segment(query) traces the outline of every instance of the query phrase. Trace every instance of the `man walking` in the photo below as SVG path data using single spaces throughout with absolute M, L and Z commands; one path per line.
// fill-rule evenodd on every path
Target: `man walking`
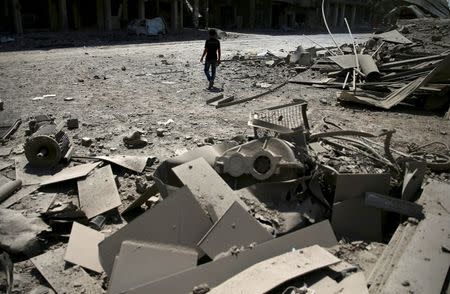
M 209 82 L 209 86 L 208 88 L 210 91 L 213 87 L 216 74 L 216 67 L 220 64 L 221 54 L 220 42 L 217 38 L 217 32 L 213 29 L 209 29 L 209 39 L 206 41 L 204 50 L 200 62 L 204 63 L 202 62 L 206 55 L 204 70 L 206 76 Z

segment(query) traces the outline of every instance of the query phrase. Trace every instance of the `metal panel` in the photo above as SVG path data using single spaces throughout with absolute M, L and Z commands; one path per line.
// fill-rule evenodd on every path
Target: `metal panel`
M 404 250 L 404 252 L 385 285 L 384 289 L 381 293 L 389 294 L 398 293 L 418 293 L 437 294 L 441 293 L 442 288 L 450 265 L 450 254 L 442 249 L 443 246 L 450 245 L 450 218 L 448 214 L 440 216 L 429 214 L 418 226 L 417 230 L 412 239 Z M 404 281 L 408 281 L 408 287 L 404 286 Z
M 332 222 L 334 232 L 340 237 L 344 236 L 353 240 L 367 240 L 382 242 L 382 227 L 381 210 L 374 208 L 365 206 L 364 202 L 364 198 L 355 198 L 336 203 L 333 206 L 331 223 Z
M 216 221 L 223 216 L 230 206 L 236 201 L 247 209 L 247 206 L 228 185 L 207 162 L 204 158 L 198 158 L 198 159 L 191 161 L 173 168 L 172 170 L 184 185 L 188 186 L 199 202 L 204 210 L 208 212 L 213 221 Z
M 413 42 L 405 37 L 400 33 L 396 30 L 392 30 L 384 33 L 374 35 L 373 38 L 376 39 L 380 39 L 386 42 L 400 44 L 412 44 Z
M 147 164 L 149 157 L 145 156 L 133 156 L 118 155 L 114 156 L 99 156 L 95 158 L 112 163 L 135 172 L 139 173 L 143 172 Z
M 258 244 L 272 239 L 272 235 L 238 203 L 234 202 L 228 210 L 208 232 L 201 240 L 198 245 L 207 255 L 213 259 L 219 254 L 228 251 L 233 246 L 247 246 L 253 243 Z
M 129 294 L 137 294 L 160 293 L 183 294 L 191 292 L 195 286 L 205 283 L 210 287 L 216 286 L 252 265 L 261 261 L 290 251 L 294 248 L 299 249 L 317 244 L 324 247 L 330 247 L 336 245 L 337 241 L 328 221 L 324 221 L 308 227 L 258 245 L 251 250 L 241 251 L 238 255 L 228 256 L 219 259 L 199 266 L 195 268 L 179 273 L 152 283 L 149 283 L 128 291 Z
M 237 275 L 231 278 L 207 293 L 214 294 L 243 293 L 254 293 L 252 294 L 266 293 L 283 283 L 300 276 L 319 269 L 339 262 L 340 260 L 324 249 L 317 245 L 290 252 L 263 261 L 248 268 Z
M 73 294 L 86 293 L 102 293 L 103 291 L 100 285 L 81 268 L 76 266 L 67 268 L 63 258 L 65 249 L 62 247 L 53 251 L 49 251 L 41 255 L 31 258 L 32 262 L 56 292 L 57 293 Z
M 68 180 L 79 178 L 85 176 L 100 164 L 98 163 L 91 163 L 79 165 L 71 167 L 54 169 L 44 168 L 35 168 L 29 165 L 27 160 L 25 156 L 15 157 L 15 163 L 16 179 L 21 179 L 24 186 L 31 185 L 47 185 Z
M 420 205 L 413 202 L 407 201 L 386 196 L 375 193 L 368 192 L 366 194 L 365 203 L 366 205 L 385 210 L 386 211 L 394 212 L 398 213 L 402 215 L 413 217 L 417 219 L 423 218 L 423 212 L 422 214 L 423 207 Z
M 98 215 L 118 207 L 122 204 L 120 197 L 112 171 L 111 166 L 107 164 L 107 166 L 97 169 L 90 175 L 84 179 L 78 180 L 78 191 L 81 211 L 83 211 L 88 219 L 90 219 Z
M 196 266 L 198 255 L 197 251 L 187 248 L 167 244 L 147 243 L 142 243 L 131 241 L 124 241 L 121 246 L 120 253 L 114 264 L 114 269 L 112 273 L 108 290 L 108 294 L 118 294 L 132 287 L 157 280 L 164 277 L 171 275 Z
M 130 240 L 145 242 L 156 242 L 178 244 L 194 248 L 198 242 L 210 228 L 212 224 L 208 217 L 205 214 L 191 192 L 187 187 L 183 187 L 154 207 L 144 213 L 122 228 L 107 238 L 99 244 L 100 256 L 101 263 L 108 276 L 111 272 L 115 256 L 119 253 L 120 247 L 123 241 Z
M 80 224 L 74 221 L 72 228 L 69 240 L 65 254 L 64 260 L 91 270 L 99 273 L 103 272 L 100 262 L 99 258 L 98 245 L 105 237 L 102 233 Z
M 385 195 L 389 194 L 390 184 L 390 174 L 338 174 L 336 180 L 336 185 L 334 201 L 336 203 L 345 200 L 357 198 L 364 198 L 366 192 L 373 192 Z

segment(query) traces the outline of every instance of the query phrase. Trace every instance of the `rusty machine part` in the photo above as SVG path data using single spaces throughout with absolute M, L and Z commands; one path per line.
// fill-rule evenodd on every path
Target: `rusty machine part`
M 215 165 L 216 170 L 220 173 L 224 173 L 236 178 L 246 175 L 249 175 L 258 181 L 265 181 L 277 176 L 277 180 L 290 180 L 304 174 L 304 164 L 300 162 L 297 158 L 294 146 L 286 141 L 276 138 L 267 138 L 265 139 L 258 139 L 232 148 L 226 151 L 220 156 L 216 158 Z
M 48 124 L 41 125 L 27 140 L 24 146 L 25 154 L 27 159 L 31 165 L 42 167 L 51 167 L 56 165 L 63 159 L 70 149 L 70 142 L 68 137 L 64 131 L 62 130 L 63 124 L 58 125 L 58 126 L 53 123 L 46 123 Z

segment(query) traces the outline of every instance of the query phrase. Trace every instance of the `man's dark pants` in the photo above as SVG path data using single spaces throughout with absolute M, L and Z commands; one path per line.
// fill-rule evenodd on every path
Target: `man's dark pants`
M 213 60 L 206 60 L 205 63 L 204 69 L 205 75 L 206 75 L 209 82 L 214 82 L 216 74 L 217 61 Z M 210 71 L 210 67 L 211 69 L 211 74 Z

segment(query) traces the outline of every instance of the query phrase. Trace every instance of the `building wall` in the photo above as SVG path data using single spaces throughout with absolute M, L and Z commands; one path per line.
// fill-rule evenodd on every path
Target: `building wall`
M 225 29 L 257 28 L 267 28 L 271 26 L 271 19 L 272 15 L 271 11 L 272 7 L 272 0 L 250 0 L 246 1 L 238 0 L 224 0 L 220 1 L 210 1 L 209 16 L 210 26 L 215 27 L 219 27 Z

